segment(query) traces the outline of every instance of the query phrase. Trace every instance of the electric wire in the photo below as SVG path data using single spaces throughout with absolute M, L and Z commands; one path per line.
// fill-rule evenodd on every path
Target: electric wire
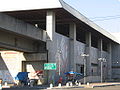
M 95 21 L 102 21 L 114 19 L 119 19 L 120 17 L 120 15 L 113 15 L 115 16 L 111 16 L 99 17 L 95 17 L 89 18 L 90 20 Z
M 120 17 L 120 16 L 118 17 L 107 18 L 97 19 L 90 19 L 89 17 L 90 20 L 95 21 L 102 21 L 115 19 L 119 19 Z
M 108 16 L 96 17 L 89 17 L 89 18 L 91 21 L 92 22 L 102 21 L 115 19 L 120 19 L 120 15 L 114 15 L 112 16 Z M 80 4 L 81 0 L 77 0 L 77 3 L 74 3 L 74 7 L 79 7 L 79 2 Z M 71 1 L 73 0 L 69 0 Z M 65 1 L 66 0 L 64 0 L 64 1 Z

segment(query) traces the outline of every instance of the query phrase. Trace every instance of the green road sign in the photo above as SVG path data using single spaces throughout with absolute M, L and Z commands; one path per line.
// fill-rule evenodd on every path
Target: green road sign
M 56 67 L 56 63 L 45 63 L 44 66 L 44 70 L 56 70 L 57 66 Z

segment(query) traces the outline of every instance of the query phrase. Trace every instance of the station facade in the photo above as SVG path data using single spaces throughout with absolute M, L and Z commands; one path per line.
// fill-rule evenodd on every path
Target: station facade
M 14 44 L 14 48 L 10 47 L 12 48 L 7 47 L 8 50 L 3 50 L 1 49 L 1 56 L 0 63 L 2 67 L 0 69 L 0 75 L 4 80 L 5 81 L 14 82 L 14 77 L 17 73 L 18 72 L 30 72 L 36 70 L 43 70 L 44 74 L 43 78 L 47 82 L 51 82 L 49 81 L 54 80 L 56 83 L 61 75 L 65 80 L 65 73 L 71 71 L 73 71 L 84 74 L 87 82 L 96 82 L 100 81 L 101 77 L 101 72 L 102 74 L 103 81 L 119 80 L 120 78 L 120 45 L 116 38 L 109 33 L 98 26 L 67 4 L 64 1 L 60 0 L 46 0 L 43 2 L 39 1 L 35 2 L 32 3 L 37 5 L 32 7 L 29 6 L 23 9 L 19 9 L 19 5 L 17 6 L 18 8 L 8 9 L 4 10 L 0 10 L 2 14 L 6 14 L 2 16 L 6 17 L 10 16 L 4 20 L 10 19 L 7 25 L 8 28 L 0 26 L 5 30 L 1 30 L 1 32 L 5 31 L 6 30 L 10 30 L 11 26 L 17 28 L 16 31 L 11 31 L 15 33 L 14 34 L 5 32 L 6 35 L 10 35 L 10 37 L 14 37 L 12 36 L 15 35 L 14 40 L 13 42 L 12 41 L 13 38 L 8 38 L 11 40 L 10 43 L 15 43 Z M 44 63 L 56 63 L 57 67 L 56 70 L 50 70 L 48 71 L 44 70 Z M 27 32 L 31 32 L 32 33 L 28 36 L 24 33 L 18 33 L 19 30 L 27 30 Z M 19 23 L 19 29 L 14 22 L 14 24 L 12 23 L 13 17 L 15 22 L 16 20 L 18 25 Z M 34 27 L 36 30 L 31 31 L 31 27 Z M 101 69 L 101 62 L 103 59 L 102 66 L 102 72 Z M 3 45 L 2 44 L 1 48 L 7 48 Z M 4 39 L 3 40 L 1 39 L 0 43 L 3 43 Z M 36 34 L 40 37 L 41 38 L 37 38 Z M 29 23 L 29 27 L 25 25 Z M 34 34 L 34 31 L 38 33 Z M 27 45 L 26 42 L 30 42 Z M 16 51 L 10 51 L 12 49 Z M 41 31 L 36 31 L 39 29 Z M 19 40 L 22 38 L 22 41 Z M 49 2 L 49 4 L 45 4 Z M 4 22 L 3 20 L 0 22 Z M 23 46 L 22 48 L 21 50 L 21 46 Z M 39 3 L 40 5 L 36 4 Z M 17 2 L 16 5 L 18 4 Z M 5 43 L 8 41 L 4 42 Z

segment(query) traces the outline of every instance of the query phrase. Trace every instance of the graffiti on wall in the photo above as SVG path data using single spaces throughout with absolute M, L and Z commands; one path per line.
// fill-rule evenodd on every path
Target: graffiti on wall
M 6 82 L 13 83 L 14 81 L 9 71 L 7 70 L 0 70 L 0 78 L 4 81 L 2 82 Z
M 16 51 L 1 51 L 1 64 L 2 62 L 1 66 L 0 75 L 0 79 L 1 77 L 4 83 L 5 81 L 9 83 L 13 83 L 14 82 L 14 78 L 20 70 L 21 68 L 21 62 L 20 58 L 19 58 L 21 53 Z
M 69 67 L 68 69 L 69 61 L 69 39 L 68 38 L 61 35 L 57 35 L 58 38 L 56 40 L 57 49 L 55 55 L 55 59 L 58 67 L 57 68 L 56 74 L 57 72 L 57 74 L 60 73 L 61 75 L 68 71 Z

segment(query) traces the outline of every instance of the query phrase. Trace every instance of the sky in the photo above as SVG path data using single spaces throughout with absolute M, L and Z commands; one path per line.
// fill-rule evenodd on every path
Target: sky
M 117 33 L 119 32 L 120 34 L 120 0 L 63 0 L 77 10 L 82 14 L 88 18 L 101 27 L 107 31 L 111 33 Z

